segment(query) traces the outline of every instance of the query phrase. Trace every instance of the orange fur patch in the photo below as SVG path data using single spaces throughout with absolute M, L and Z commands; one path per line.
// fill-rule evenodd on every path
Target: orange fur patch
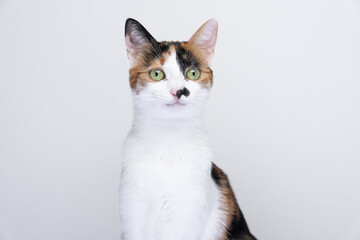
M 234 220 L 240 221 L 238 220 L 240 220 L 242 216 L 238 205 L 236 199 L 235 195 L 231 187 L 230 183 L 226 174 L 218 167 L 214 164 L 213 165 L 213 170 L 218 177 L 217 182 L 218 186 L 220 187 L 221 195 L 221 210 L 225 212 L 226 214 L 225 226 L 226 226 L 221 240 L 227 240 L 227 233 L 226 229 L 230 229 L 229 228 Z
M 155 58 L 150 61 L 152 62 L 147 62 L 149 58 L 147 58 L 151 52 L 149 49 L 152 47 L 150 45 L 146 46 L 142 53 L 138 57 L 136 65 L 132 67 L 129 71 L 129 75 L 130 85 L 133 90 L 137 93 L 149 82 L 157 82 L 152 80 L 148 73 L 155 68 L 159 68 L 161 69 L 170 53 L 180 47 L 189 52 L 195 56 L 199 64 L 198 68 L 201 73 L 199 79 L 195 81 L 200 84 L 206 88 L 211 88 L 213 84 L 213 76 L 212 71 L 207 65 L 205 57 L 200 50 L 197 50 L 191 45 L 186 42 L 160 42 L 164 46 L 168 45 L 168 49 L 162 53 L 160 57 Z M 187 81 L 191 81 L 185 78 L 185 75 L 184 78 Z M 188 69 L 187 68 L 184 74 L 185 74 Z

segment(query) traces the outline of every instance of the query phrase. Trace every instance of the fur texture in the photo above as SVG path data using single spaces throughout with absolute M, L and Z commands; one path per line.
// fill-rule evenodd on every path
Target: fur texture
M 214 52 L 217 34 L 217 21 L 212 19 L 203 24 L 188 42 L 157 42 L 145 28 L 135 20 L 128 18 L 125 28 L 125 39 L 128 55 L 132 66 L 129 72 L 130 84 L 133 94 L 134 115 L 132 128 L 124 144 L 122 159 L 122 169 L 120 189 L 120 208 L 122 240 L 140 240 L 144 239 L 155 240 L 206 240 L 255 239 L 251 234 L 237 203 L 227 177 L 220 168 L 213 164 L 204 123 L 204 110 L 213 82 L 213 73 L 209 66 Z M 150 72 L 154 69 L 164 72 L 164 78 L 160 80 L 152 78 Z M 186 72 L 196 68 L 200 73 L 197 79 L 190 80 Z

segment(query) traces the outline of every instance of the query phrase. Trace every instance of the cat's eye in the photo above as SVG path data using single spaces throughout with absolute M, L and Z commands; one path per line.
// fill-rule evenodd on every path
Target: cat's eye
M 198 80 L 200 76 L 200 72 L 199 70 L 195 68 L 193 68 L 189 69 L 186 73 L 186 78 L 190 80 L 194 80 L 192 81 Z
M 152 69 L 149 74 L 151 78 L 155 81 L 159 81 L 164 79 L 165 77 L 165 73 L 160 69 Z

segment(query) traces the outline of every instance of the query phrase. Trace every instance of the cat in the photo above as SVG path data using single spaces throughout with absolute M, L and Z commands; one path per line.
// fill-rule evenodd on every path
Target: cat
M 125 25 L 125 38 L 127 53 L 131 66 L 129 73 L 130 86 L 132 91 L 134 112 L 132 127 L 124 143 L 122 154 L 122 168 L 120 184 L 120 215 L 122 235 L 122 240 L 228 240 L 232 239 L 251 240 L 256 239 L 250 232 L 225 173 L 212 162 L 212 157 L 204 124 L 204 110 L 213 82 L 213 72 L 209 66 L 213 56 L 217 36 L 218 22 L 213 18 L 204 23 L 187 42 L 157 41 L 138 21 L 128 18 Z

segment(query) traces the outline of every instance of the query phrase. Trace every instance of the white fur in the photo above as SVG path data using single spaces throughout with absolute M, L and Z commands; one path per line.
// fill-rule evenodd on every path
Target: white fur
M 219 239 L 224 229 L 224 214 L 220 209 L 220 192 L 211 177 L 211 152 L 208 146 L 208 142 L 203 120 L 203 111 L 210 91 L 194 81 L 186 81 L 176 61 L 176 55 L 174 51 L 168 58 L 163 67 L 167 79 L 154 83 L 148 83 L 138 94 L 133 92 L 134 108 L 134 119 L 132 128 L 124 144 L 122 159 L 122 171 L 120 189 L 120 207 L 122 236 L 122 240 L 168 240 L 172 239 L 183 240 L 211 240 Z M 179 102 L 185 105 L 172 105 L 176 100 L 171 92 L 186 87 L 191 92 L 188 97 L 182 96 Z

